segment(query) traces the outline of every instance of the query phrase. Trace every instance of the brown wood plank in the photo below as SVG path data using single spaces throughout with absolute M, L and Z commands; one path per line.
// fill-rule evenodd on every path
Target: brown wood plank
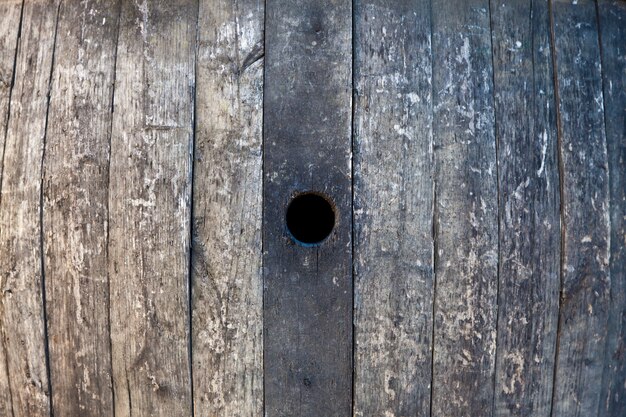
M 60 9 L 47 134 L 44 167 L 43 203 L 44 219 L 43 236 L 53 413 L 58 416 L 111 416 L 113 411 L 109 322 L 109 298 L 107 268 L 107 223 L 109 146 L 112 116 L 111 111 L 119 10 L 119 2 L 90 0 L 83 2 L 63 2 Z
M 610 241 L 610 261 L 609 272 L 611 281 L 610 296 L 611 304 L 608 316 L 607 345 L 599 417 L 620 417 L 626 415 L 626 186 L 626 2 L 613 0 L 599 0 L 598 4 L 601 48 L 605 121 L 609 175 Z
M 255 0 L 233 2 L 229 0 L 202 0 L 200 4 L 196 93 L 196 120 L 193 198 L 192 294 L 192 340 L 194 406 L 195 416 L 224 416 L 241 417 L 262 416 L 263 404 L 261 232 L 262 142 L 263 34 L 264 4 Z
M 520 0 L 503 2 L 492 0 L 492 34 L 494 58 L 496 133 L 498 144 L 500 238 L 499 243 L 499 286 L 497 350 L 494 409 L 496 416 L 521 416 L 546 417 L 550 416 L 558 311 L 560 257 L 559 174 L 558 169 L 556 116 L 551 48 L 551 31 L 548 0 Z
M 435 177 L 435 279 L 432 413 L 434 417 L 455 415 L 472 416 L 492 416 L 494 367 L 496 346 L 497 281 L 498 253 L 497 174 L 493 98 L 489 3 L 485 0 L 444 0 L 433 7 L 433 70 Z
M 19 32 L 21 24 L 22 0 L 0 2 L 0 203 L 2 197 L 1 193 L 4 149 L 10 106 L 11 95 L 13 86 Z M 0 326 L 0 415 L 11 415 L 12 407 L 10 379 L 4 337 L 4 332 Z M 2 323 L 2 314 L 3 299 L 6 294 L 4 287 L 4 277 L 0 271 L 0 323 Z
M 600 50 L 595 2 L 590 0 L 567 1 L 553 0 L 552 5 L 555 67 L 558 103 L 559 145 L 561 172 L 561 188 L 562 260 L 560 310 L 553 402 L 553 416 L 581 417 L 597 415 L 600 408 L 600 391 L 604 366 L 609 305 L 609 203 L 608 164 L 604 120 Z
M 143 415 L 175 417 L 191 415 L 191 384 L 189 350 L 189 265 L 191 189 L 191 162 L 193 127 L 194 60 L 198 3 L 192 0 L 164 1 L 145 3 L 122 2 L 116 70 L 116 81 L 110 162 L 108 274 L 110 278 L 112 350 L 116 416 Z
M 352 11 L 351 2 L 288 0 L 266 1 L 265 52 L 263 236 L 265 413 L 266 417 L 330 417 L 350 415 L 352 406 L 352 260 L 351 147 Z M 336 216 L 334 229 L 327 240 L 316 246 L 303 246 L 293 241 L 286 226 L 286 206 L 295 195 L 308 191 L 322 192 L 333 201 Z M 308 218 L 302 218 L 303 225 L 310 224 Z
M 354 416 L 430 416 L 433 278 L 433 171 L 430 1 L 405 1 L 363 0 L 355 3 L 355 87 L 354 140 L 355 350 Z
M 42 164 L 44 155 L 51 72 L 56 31 L 58 1 L 29 1 L 24 6 L 15 72 L 15 83 L 12 90 L 8 126 L 6 135 L 0 204 L 0 249 L 1 293 L 0 328 L 3 334 L 3 345 L 0 351 L 0 361 L 6 364 L 12 412 L 12 417 L 23 416 L 33 417 L 50 415 L 50 395 L 46 353 L 46 329 L 44 299 L 45 278 L 42 272 L 43 260 L 41 236 L 42 196 Z

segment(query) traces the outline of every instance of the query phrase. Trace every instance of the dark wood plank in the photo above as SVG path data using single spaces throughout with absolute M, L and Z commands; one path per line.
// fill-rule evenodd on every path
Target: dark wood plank
M 611 281 L 610 296 L 611 304 L 608 317 L 607 346 L 599 417 L 620 417 L 626 415 L 626 251 L 626 82 L 626 2 L 613 0 L 598 0 L 602 65 L 605 120 L 609 174 L 610 240 L 610 261 L 609 272 Z
M 2 197 L 1 189 L 5 143 L 10 106 L 11 95 L 13 87 L 14 73 L 17 58 L 16 53 L 21 22 L 22 0 L 13 0 L 0 3 L 0 202 Z M 0 328 L 0 415 L 11 415 L 13 406 L 11 396 L 10 376 L 8 372 L 4 331 Z M 0 323 L 2 323 L 2 300 L 6 295 L 4 288 L 4 277 L 0 271 Z
M 162 1 L 146 3 L 122 2 L 116 70 L 116 82 L 110 163 L 108 274 L 110 278 L 112 355 L 116 415 L 190 416 L 192 411 L 190 363 L 189 316 L 189 269 L 191 189 L 191 161 L 193 129 L 194 61 L 198 3 L 192 0 Z
M 8 126 L 6 133 L 0 204 L 0 266 L 1 280 L 0 327 L 2 331 L 3 343 L 0 352 L 0 363 L 6 363 L 12 416 L 39 417 L 50 416 L 50 394 L 46 350 L 46 327 L 44 303 L 45 278 L 43 274 L 42 233 L 42 164 L 44 155 L 51 72 L 52 68 L 58 9 L 58 1 L 42 1 L 28 1 L 24 7 L 15 71 L 15 83 L 12 90 Z
M 497 184 L 496 145 L 494 134 L 493 81 L 490 30 L 489 2 L 485 0 L 444 0 L 433 7 L 433 72 L 435 172 L 435 266 L 436 270 L 433 362 L 432 415 L 437 417 L 454 415 L 473 416 L 490 416 L 492 412 L 496 332 L 498 245 Z
M 113 409 L 109 320 L 109 299 L 107 269 L 107 222 L 109 145 L 111 126 L 111 110 L 119 9 L 119 2 L 92 0 L 83 2 L 64 2 L 60 9 L 50 105 L 47 130 L 43 193 L 45 270 L 53 413 L 58 416 L 111 416 Z
M 551 48 L 551 28 L 548 0 L 520 0 L 503 2 L 491 0 L 496 122 L 496 136 L 498 143 L 499 196 L 499 292 L 494 411 L 496 416 L 521 416 L 546 417 L 550 416 L 558 313 L 560 254 L 559 177 L 557 155 L 557 131 Z
M 262 197 L 262 131 L 263 41 L 264 3 L 253 0 L 234 2 L 230 0 L 201 0 L 200 5 L 196 97 L 196 120 L 193 199 L 192 295 L 192 340 L 195 416 L 222 416 L 243 417 L 262 416 L 263 403 L 261 227 Z
M 265 414 L 269 417 L 348 416 L 352 411 L 352 283 L 351 234 L 352 230 L 351 183 L 351 87 L 352 46 L 351 25 L 352 10 L 350 2 L 289 0 L 270 0 L 266 4 L 264 131 L 264 169 L 263 222 Z M 295 193 L 313 190 L 324 193 L 334 201 L 337 217 L 334 231 L 320 246 L 304 247 L 291 240 L 285 224 L 286 206 Z
M 355 371 L 354 416 L 429 416 L 432 355 L 433 245 L 433 171 L 430 1 L 405 1 L 363 0 L 355 2 L 355 93 L 354 132 L 355 310 Z
M 561 202 L 562 246 L 561 299 L 552 415 L 577 417 L 597 415 L 601 402 L 600 391 L 604 366 L 609 305 L 609 203 L 608 164 L 604 120 L 600 53 L 595 2 L 590 0 L 567 1 L 553 0 L 552 5 L 556 80 L 558 104 L 559 144 L 561 171 Z

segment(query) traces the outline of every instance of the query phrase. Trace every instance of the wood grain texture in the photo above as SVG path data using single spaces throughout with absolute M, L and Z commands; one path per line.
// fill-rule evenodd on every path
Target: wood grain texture
M 494 368 L 496 345 L 498 234 L 496 144 L 494 134 L 493 81 L 490 30 L 489 2 L 481 0 L 463 1 L 445 0 L 433 7 L 433 70 L 435 177 L 435 266 L 436 270 L 433 363 L 432 416 L 488 416 L 492 414 Z
M 433 171 L 430 1 L 396 1 L 363 0 L 355 2 L 355 84 L 354 141 L 355 349 L 355 371 L 354 416 L 429 416 L 432 355 L 433 245 Z
M 0 3 L 0 186 L 1 184 L 2 172 L 4 148 L 10 105 L 11 94 L 14 80 L 14 73 L 16 62 L 16 54 L 21 22 L 22 4 L 22 0 L 7 0 Z M 0 363 L 0 371 L 1 373 L 4 365 Z
M 289 0 L 266 1 L 264 140 L 263 240 L 265 411 L 266 417 L 333 417 L 350 415 L 352 406 L 352 251 L 351 156 L 352 10 L 350 2 Z M 334 202 L 336 214 L 335 229 L 320 246 L 305 247 L 293 242 L 286 228 L 285 211 L 290 199 L 299 192 L 314 191 L 324 193 Z
M 198 3 L 190 0 L 142 3 L 122 2 L 116 70 L 116 80 L 110 162 L 108 274 L 110 278 L 112 350 L 116 416 L 142 415 L 175 417 L 191 415 L 191 384 L 189 350 L 189 270 L 191 187 L 191 161 L 193 129 L 193 91 L 195 46 Z
M 605 363 L 599 417 L 617 417 L 626 415 L 626 186 L 626 1 L 600 0 L 598 4 L 602 62 L 604 109 L 609 175 L 610 237 L 610 263 L 609 272 L 611 280 L 610 297 L 611 306 L 609 312 Z
M 31 1 L 24 6 L 21 31 L 15 70 L 15 82 L 11 96 L 10 112 L 6 136 L 0 205 L 0 284 L 2 301 L 0 313 L 0 326 L 3 342 L 0 352 L 0 363 L 6 363 L 12 416 L 38 417 L 50 415 L 50 396 L 46 352 L 46 328 L 44 304 L 44 283 L 41 240 L 41 206 L 42 162 L 44 157 L 49 91 L 57 19 L 58 3 L 53 1 Z
M 595 1 L 579 0 L 575 2 L 557 0 L 552 2 L 554 41 L 560 142 L 562 225 L 562 251 L 561 298 L 553 406 L 553 415 L 573 417 L 597 415 L 601 403 L 600 390 L 604 366 L 609 305 L 609 198 L 608 165 L 604 120 L 600 53 Z
M 499 196 L 499 286 L 497 350 L 494 409 L 496 416 L 521 416 L 546 417 L 550 416 L 558 313 L 560 258 L 560 213 L 556 115 L 551 48 L 551 30 L 548 2 L 544 0 L 502 2 L 493 0 L 491 4 L 496 122 L 496 136 L 498 143 Z
M 196 96 L 196 127 L 194 161 L 192 274 L 192 343 L 195 416 L 261 417 L 263 406 L 261 227 L 262 195 L 262 147 L 263 30 L 264 16 L 263 2 L 248 0 L 239 2 L 202 0 L 200 4 Z
M 21 22 L 22 0 L 0 2 L 0 203 L 2 198 L 1 188 L 2 184 L 3 160 L 9 113 L 11 96 L 13 86 L 18 38 Z M 11 390 L 3 328 L 0 329 L 0 415 L 11 415 L 12 411 Z M 3 300 L 5 296 L 4 283 L 4 274 L 0 269 L 0 323 L 2 323 Z
M 60 35 L 56 45 L 46 143 L 43 188 L 43 237 L 51 376 L 53 413 L 58 416 L 111 416 L 113 411 L 109 322 L 109 298 L 107 268 L 107 223 L 109 146 L 111 127 L 111 110 L 119 9 L 119 2 L 91 0 L 84 2 L 65 2 L 60 6 L 58 29 Z

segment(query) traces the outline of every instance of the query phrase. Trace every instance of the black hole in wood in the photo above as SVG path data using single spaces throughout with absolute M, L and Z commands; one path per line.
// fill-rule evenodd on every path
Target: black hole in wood
M 315 193 L 305 193 L 297 196 L 291 201 L 287 209 L 286 219 L 288 229 L 295 240 L 299 243 L 306 245 L 314 245 L 320 243 L 329 236 L 333 229 L 335 224 L 335 213 L 331 202 L 323 196 Z

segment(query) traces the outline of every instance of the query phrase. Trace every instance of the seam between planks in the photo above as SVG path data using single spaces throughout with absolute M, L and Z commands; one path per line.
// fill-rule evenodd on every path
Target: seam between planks
M 264 202 L 265 194 L 265 126 L 266 119 L 265 106 L 266 67 L 267 68 L 265 59 L 263 65 L 261 95 L 262 93 L 261 104 L 261 141 L 260 145 L 261 149 L 261 184 L 260 188 L 261 198 L 261 228 L 260 232 L 261 252 L 260 262 L 261 296 L 261 324 L 262 328 L 261 337 L 261 354 L 262 380 L 262 388 L 261 401 L 262 417 L 266 417 L 266 402 L 265 398 L 266 386 L 265 337 L 265 280 L 264 267 L 265 235 L 264 231 L 265 225 L 265 206 Z M 266 35 L 268 2 L 264 2 L 263 15 L 263 38 L 262 40 L 264 57 L 267 50 L 267 39 Z
M 553 416 L 555 402 L 558 364 L 560 345 L 560 341 L 562 322 L 561 308 L 563 303 L 563 275 L 565 234 L 564 211 L 564 197 L 562 145 L 562 127 L 560 111 L 560 96 L 556 55 L 555 32 L 555 23 L 553 5 L 553 0 L 548 0 L 550 24 L 551 59 L 552 58 L 554 91 L 557 136 L 556 153 L 558 164 L 559 186 L 559 206 L 560 228 L 559 280 L 559 294 L 558 305 L 557 332 L 555 340 L 555 352 L 550 410 L 550 417 Z
M 4 158 L 6 150 L 6 140 L 11 112 L 11 104 L 13 89 L 15 84 L 17 60 L 21 36 L 23 18 L 24 4 L 24 0 L 23 0 L 21 4 L 19 23 L 17 36 L 15 46 L 14 60 L 13 64 L 11 84 L 9 89 L 8 102 L 5 131 L 3 132 L 4 136 L 2 159 L 0 162 L 0 206 L 2 199 L 2 184 L 4 165 Z M 15 417 L 15 412 L 13 402 L 13 396 L 9 365 L 8 351 L 6 345 L 6 337 L 4 329 L 3 327 L 0 331 L 0 336 L 3 350 L 5 351 L 5 366 L 9 382 L 8 386 L 9 392 L 9 398 L 11 409 L 11 413 L 12 417 Z
M 501 207 L 500 184 L 500 153 L 498 123 L 498 118 L 496 94 L 495 68 L 494 54 L 492 1 L 488 0 L 491 62 L 492 66 L 492 88 L 493 110 L 494 123 L 493 126 L 494 132 L 496 171 L 496 204 L 497 208 L 496 212 L 497 222 L 497 254 L 496 277 L 496 305 L 494 350 L 492 384 L 492 404 L 491 415 L 495 417 L 496 395 L 496 379 L 498 372 L 498 340 L 500 313 L 500 287 L 502 258 L 501 249 L 501 220 L 500 211 Z M 532 0 L 531 1 L 531 16 L 532 14 Z
M 352 32 L 351 36 L 352 52 L 351 63 L 352 67 L 351 74 L 351 115 L 350 128 L 351 126 L 350 139 L 351 163 L 350 162 L 351 178 L 351 214 L 351 256 L 352 260 L 351 264 L 352 286 L 352 315 L 351 319 L 352 325 L 352 375 L 351 412 L 351 416 L 355 416 L 356 371 L 357 352 L 356 345 L 356 336 L 355 313 L 356 306 L 355 302 L 356 294 L 356 290 L 355 245 L 355 217 L 354 213 L 355 199 L 355 165 L 354 161 L 355 155 L 355 142 L 356 104 L 358 93 L 356 86 L 356 53 L 357 49 L 355 13 L 357 9 L 356 5 L 359 0 L 352 0 L 351 3 L 352 10 L 351 15 L 351 28 Z
M 55 28 L 53 38 L 53 45 L 50 69 L 48 81 L 47 101 L 44 128 L 41 163 L 40 168 L 39 222 L 39 232 L 41 280 L 42 305 L 43 315 L 44 337 L 44 344 L 46 367 L 48 390 L 49 408 L 50 416 L 54 417 L 50 359 L 48 332 L 48 327 L 46 291 L 45 261 L 44 250 L 44 215 L 43 211 L 44 179 L 44 167 L 48 129 L 49 113 L 53 80 L 52 78 L 55 65 L 55 58 L 60 10 L 61 10 L 62 0 L 57 7 L 55 22 Z
M 109 136 L 108 140 L 109 144 L 108 154 L 106 210 L 107 211 L 106 226 L 106 253 L 107 265 L 109 260 L 110 234 L 110 211 L 109 207 L 110 197 L 111 160 L 112 138 L 113 127 L 116 85 L 118 51 L 121 21 L 122 5 L 122 0 L 118 1 L 118 10 L 116 40 L 113 61 L 113 74 L 110 110 L 111 118 L 110 116 Z M 110 275 L 109 268 L 107 268 L 107 314 L 109 341 L 110 376 L 112 400 L 112 416 L 115 417 L 116 413 L 116 406 L 115 383 L 113 377 L 113 348 L 111 318 L 111 296 Z
M 201 0 L 197 0 L 196 23 L 196 33 L 194 51 L 193 99 L 192 122 L 192 138 L 190 146 L 190 168 L 189 172 L 190 180 L 189 236 L 188 279 L 188 324 L 189 328 L 188 335 L 188 354 L 190 383 L 191 417 L 194 417 L 195 409 L 193 363 L 193 295 L 193 275 L 194 231 L 194 177 L 195 155 L 197 124 L 197 97 L 198 93 L 197 86 L 198 62 L 200 5 Z
M 437 287 L 437 272 L 436 267 L 438 259 L 438 228 L 437 185 L 435 146 L 434 125 L 434 102 L 433 61 L 433 1 L 431 0 L 430 3 L 430 54 L 431 76 L 431 110 L 432 114 L 430 119 L 431 129 L 431 170 L 433 179 L 432 184 L 432 208 L 431 212 L 432 218 L 431 232 L 432 246 L 432 253 L 431 257 L 432 265 L 432 306 L 431 329 L 431 364 L 430 387 L 429 410 L 429 416 L 432 417 L 433 413 L 434 384 L 435 326 L 436 303 Z

